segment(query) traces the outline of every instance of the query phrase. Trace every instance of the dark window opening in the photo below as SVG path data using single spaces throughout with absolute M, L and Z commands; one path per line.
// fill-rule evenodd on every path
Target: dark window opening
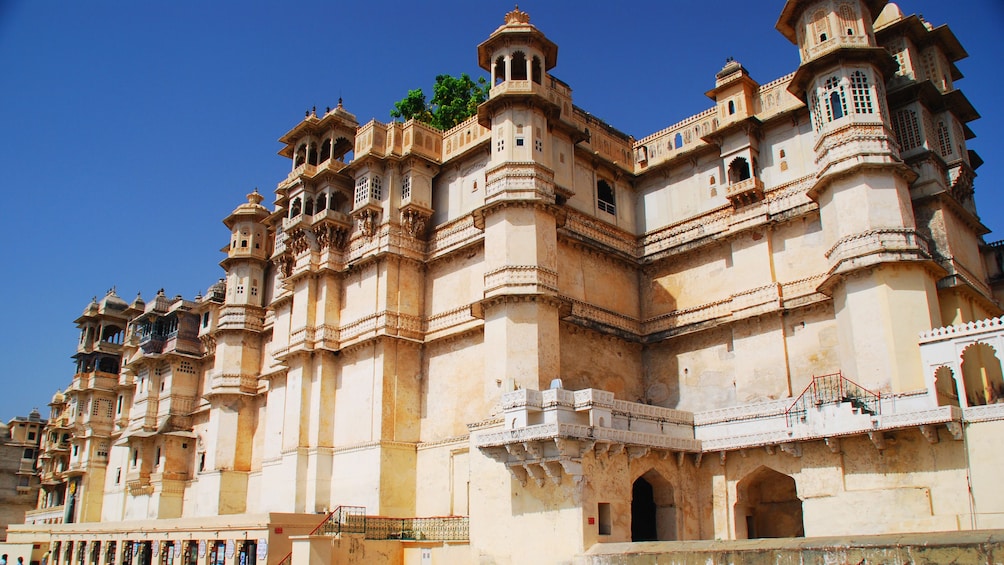
M 327 195 L 325 193 L 321 193 L 317 198 L 315 208 L 315 212 L 319 213 L 326 209 L 327 205 L 326 198 Z
M 514 80 L 527 80 L 527 63 L 525 53 L 518 51 L 513 54 L 510 65 L 511 79 Z
M 304 199 L 304 214 L 310 216 L 308 215 L 313 215 L 314 211 L 314 202 L 309 196 Z
M 728 172 L 730 184 L 734 184 L 750 178 L 750 168 L 748 163 L 745 158 L 737 157 L 730 163 Z
M 496 59 L 494 72 L 495 80 L 495 85 L 499 84 L 505 80 L 505 64 L 504 57 L 501 56 Z
M 331 155 L 332 144 L 330 139 L 325 139 L 321 146 L 321 149 L 319 159 L 320 163 L 330 159 Z
M 677 133 L 675 136 L 674 141 L 674 146 L 677 150 L 683 146 L 683 138 L 681 133 Z
M 735 113 L 735 105 L 734 101 L 730 100 L 728 103 L 728 113 L 731 115 Z
M 839 93 L 835 91 L 830 93 L 830 99 L 829 97 L 833 118 L 833 120 L 839 119 L 843 117 L 843 107 L 842 100 Z
M 541 85 L 542 77 L 541 61 L 538 57 L 534 56 L 532 60 L 531 69 L 533 82 Z
M 311 143 L 309 148 L 307 160 L 309 164 L 314 165 L 318 164 L 318 156 L 317 147 L 316 143 Z
M 300 145 L 297 150 L 296 155 L 294 161 L 294 166 L 297 167 L 304 164 L 306 159 L 306 145 Z
M 301 202 L 300 198 L 293 199 L 293 202 L 290 211 L 290 218 L 300 215 L 301 211 Z
M 616 214 L 616 206 L 614 188 L 604 180 L 599 180 L 597 183 L 597 207 L 601 210 L 611 214 Z

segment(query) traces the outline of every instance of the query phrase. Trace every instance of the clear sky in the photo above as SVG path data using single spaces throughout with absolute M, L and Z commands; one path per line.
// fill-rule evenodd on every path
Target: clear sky
M 6 203 L 0 211 L 4 231 L 0 291 L 4 304 L 0 334 L 1 380 L 6 385 L 0 403 L 2 421 L 38 407 L 46 417 L 51 394 L 71 382 L 77 333 L 73 322 L 93 296 L 101 297 L 113 285 L 127 302 L 140 293 L 148 300 L 159 288 L 191 298 L 217 280 L 228 233 L 220 221 L 256 186 L 269 197 L 291 168 L 275 140 L 298 123 L 308 108 L 334 106 L 340 97 L 362 124 L 372 118 L 387 122 L 394 102 L 417 86 L 429 93 L 437 73 L 485 75 L 477 66 L 476 46 L 500 25 L 513 3 L 496 1 L 384 2 L 277 2 L 222 0 L 112 1 L 0 0 L 0 123 L 6 148 L 0 152 L 0 183 Z M 795 70 L 798 50 L 773 29 L 783 1 L 742 0 L 611 3 L 589 1 L 521 0 L 536 26 L 560 47 L 553 74 L 572 86 L 575 104 L 638 139 L 711 106 L 704 94 L 729 56 L 737 58 L 761 84 Z M 986 241 L 1004 239 L 1004 150 L 999 59 L 1004 43 L 1004 4 L 998 0 L 903 0 L 904 13 L 919 13 L 935 25 L 949 24 L 971 56 L 958 64 L 966 78 L 957 83 L 983 117 L 969 125 L 978 137 L 968 143 L 987 162 L 977 171 L 976 192 L 981 219 L 994 232 Z

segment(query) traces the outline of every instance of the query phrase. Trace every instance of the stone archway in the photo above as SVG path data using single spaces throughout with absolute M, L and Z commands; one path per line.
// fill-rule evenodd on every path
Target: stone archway
M 798 497 L 794 478 L 764 466 L 760 466 L 737 484 L 737 501 L 735 505 L 736 537 L 740 539 L 798 537 L 804 537 L 802 502 Z
M 982 405 L 1004 401 L 1004 379 L 1002 375 L 1001 362 L 993 347 L 985 343 L 977 342 L 966 347 L 961 356 L 961 369 L 967 402 L 971 406 Z
M 655 470 L 651 470 L 634 481 L 632 488 L 631 514 L 632 518 L 631 527 L 632 541 L 670 541 L 678 539 L 678 518 L 675 499 L 675 490 L 670 482 Z

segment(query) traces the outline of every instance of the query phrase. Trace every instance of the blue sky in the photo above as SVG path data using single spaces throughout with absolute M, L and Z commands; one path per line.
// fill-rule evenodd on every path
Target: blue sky
M 169 295 L 195 296 L 221 276 L 219 249 L 229 241 L 221 220 L 256 186 L 269 197 L 290 168 L 276 139 L 297 124 L 309 107 L 335 106 L 340 96 L 362 124 L 372 118 L 388 122 L 390 109 L 410 88 L 423 87 L 429 94 L 437 73 L 485 75 L 477 66 L 476 48 L 500 23 L 511 2 L 250 2 L 177 0 L 168 2 L 0 0 L 0 122 L 6 142 L 0 154 L 0 182 L 6 202 L 0 217 L 5 230 L 0 292 L 5 299 L 4 322 L 0 326 L 1 379 L 8 385 L 0 401 L 0 420 L 40 408 L 44 417 L 51 394 L 71 381 L 77 332 L 73 322 L 92 297 L 114 286 L 127 302 L 141 292 L 147 300 L 162 286 Z M 782 1 L 655 2 L 614 5 L 589 1 L 520 1 L 535 25 L 560 47 L 554 75 L 571 85 L 576 104 L 637 139 L 711 106 L 705 95 L 728 56 L 737 58 L 763 84 L 797 68 L 797 50 L 774 29 Z M 970 125 L 978 137 L 969 144 L 986 161 L 976 181 L 977 203 L 991 241 L 1004 238 L 1004 199 L 997 187 L 1004 185 L 1004 113 L 999 102 L 999 56 L 1004 46 L 1004 4 L 996 0 L 957 2 L 907 0 L 899 4 L 905 13 L 919 13 L 935 25 L 949 24 L 971 56 L 958 64 L 966 78 L 958 83 L 983 117 Z

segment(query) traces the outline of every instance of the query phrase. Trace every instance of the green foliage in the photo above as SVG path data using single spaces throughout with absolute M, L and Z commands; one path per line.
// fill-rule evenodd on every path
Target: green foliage
M 407 120 L 412 118 L 427 123 L 440 130 L 450 129 L 476 113 L 478 105 L 487 99 L 489 88 L 485 77 L 480 77 L 476 81 L 464 72 L 459 78 L 448 75 L 437 75 L 431 102 L 427 103 L 424 92 L 420 89 L 409 90 L 407 96 L 394 104 L 394 109 L 389 113 L 392 117 Z

